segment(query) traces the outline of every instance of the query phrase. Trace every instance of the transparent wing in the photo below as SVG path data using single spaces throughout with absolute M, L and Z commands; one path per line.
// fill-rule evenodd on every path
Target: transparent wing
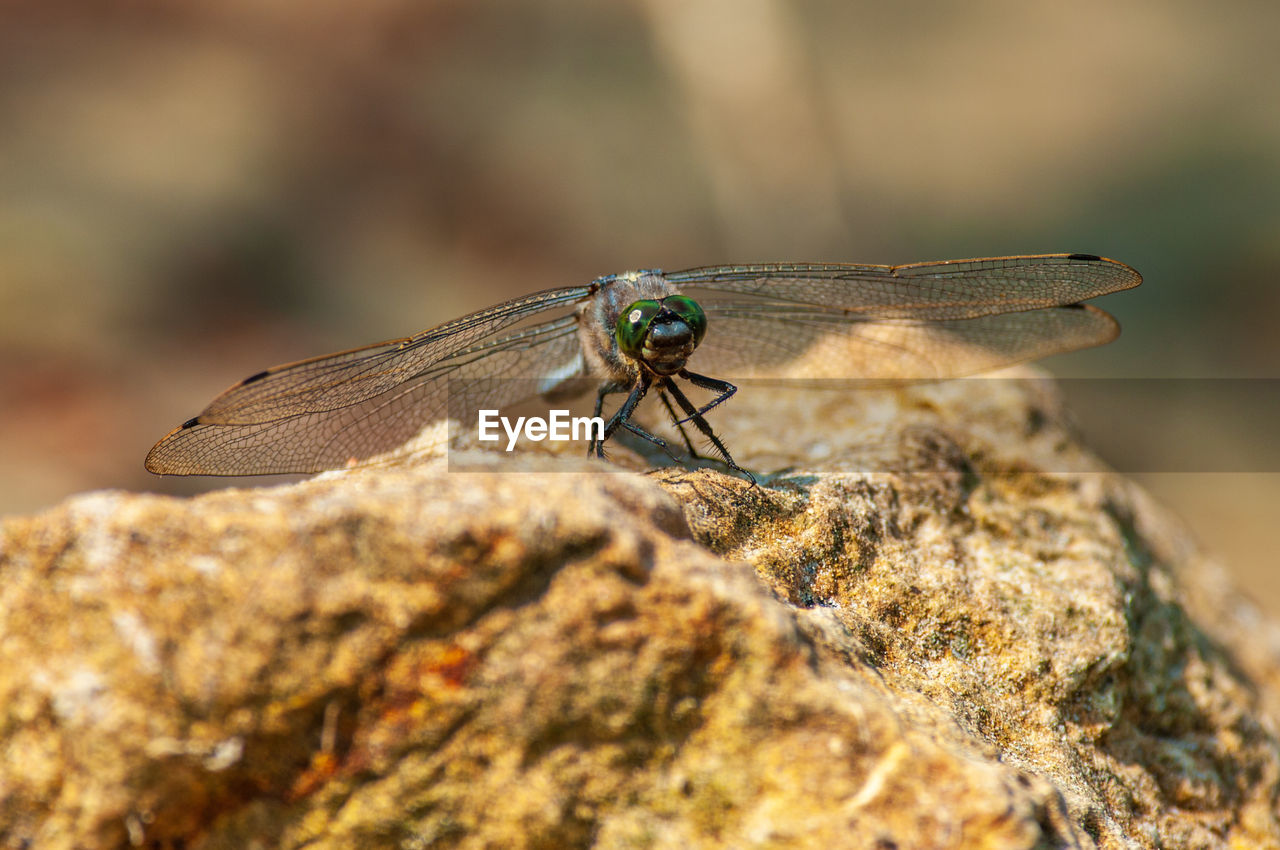
M 721 378 L 808 381 L 847 379 L 878 381 L 924 380 L 956 377 L 1107 342 L 1118 334 L 1118 324 L 1105 312 L 1077 302 L 1138 285 L 1142 277 L 1127 265 L 1091 255 L 1058 254 L 993 258 L 893 266 L 837 264 L 776 264 L 701 268 L 667 275 L 668 281 L 700 302 L 708 315 L 708 335 L 689 362 L 691 369 Z
M 397 448 L 418 433 L 424 425 L 456 411 L 517 403 L 538 392 L 534 380 L 568 380 L 581 375 L 584 368 L 573 314 L 511 330 L 510 326 L 542 312 L 576 303 L 591 294 L 591 286 L 547 291 L 492 307 L 411 337 L 284 365 L 253 375 L 220 395 L 199 415 L 168 434 L 148 453 L 146 468 L 159 474 L 245 475 L 317 471 L 339 467 Z
M 689 363 L 694 370 L 730 380 L 753 378 L 820 381 L 831 379 L 902 380 L 952 377 L 1105 342 L 1119 330 L 1111 316 L 1078 301 L 1138 285 L 1141 277 L 1126 265 L 1090 255 L 1061 254 L 928 263 L 894 267 L 844 264 L 779 264 L 698 268 L 665 276 L 702 303 L 709 317 L 709 333 Z M 492 307 L 411 337 L 277 367 L 247 378 L 215 399 L 204 412 L 163 438 L 148 455 L 147 468 L 156 473 L 235 475 L 315 471 L 342 466 L 393 449 L 414 436 L 424 425 L 452 413 L 517 403 L 548 387 L 583 377 L 585 369 L 573 314 L 536 324 L 526 322 L 542 312 L 578 303 L 596 291 L 595 285 L 547 291 Z

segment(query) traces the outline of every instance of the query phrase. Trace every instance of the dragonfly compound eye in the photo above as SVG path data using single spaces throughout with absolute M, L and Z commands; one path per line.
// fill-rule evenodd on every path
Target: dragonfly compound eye
M 632 358 L 641 359 L 645 341 L 652 321 L 662 309 L 662 305 L 656 300 L 641 300 L 633 303 L 624 310 L 617 320 L 615 328 L 615 338 L 621 351 Z
M 706 314 L 696 301 L 684 295 L 672 295 L 663 299 L 662 306 L 674 313 L 692 330 L 695 347 L 699 344 L 705 335 L 707 324 Z

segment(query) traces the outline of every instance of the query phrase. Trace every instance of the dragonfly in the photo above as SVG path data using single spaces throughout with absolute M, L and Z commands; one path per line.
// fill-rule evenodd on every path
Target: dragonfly
M 659 395 L 692 457 L 697 454 L 683 427 L 691 423 L 729 468 L 744 473 L 705 415 L 735 394 L 737 381 L 828 387 L 832 381 L 907 382 L 955 378 L 1108 342 L 1120 332 L 1115 318 L 1084 300 L 1138 286 L 1142 276 L 1124 263 L 1091 254 L 1069 253 L 925 262 L 894 266 L 841 263 L 777 263 L 712 266 L 667 273 L 650 269 L 600 277 L 586 285 L 547 290 L 489 307 L 414 335 L 270 368 L 243 379 L 160 440 L 145 458 L 148 471 L 169 475 L 248 475 L 315 472 L 358 464 L 407 444 L 424 426 L 460 412 L 514 405 L 538 396 L 556 399 L 595 390 L 597 417 L 609 395 L 627 394 L 587 453 L 604 458 L 604 444 L 622 428 L 667 449 L 666 442 L 631 420 L 639 404 L 652 391 Z M 699 407 L 691 402 L 681 385 L 702 388 L 716 397 Z

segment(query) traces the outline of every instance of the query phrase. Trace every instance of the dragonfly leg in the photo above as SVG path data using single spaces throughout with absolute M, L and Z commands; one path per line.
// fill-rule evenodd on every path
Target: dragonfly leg
M 750 480 L 753 486 L 757 483 L 754 475 L 741 467 L 734 461 L 724 444 L 715 434 L 713 430 L 703 417 L 700 412 L 678 387 L 671 378 L 665 376 L 662 380 L 662 386 L 675 400 L 688 416 L 687 421 L 691 421 L 700 432 L 709 439 L 713 446 L 720 454 L 727 466 L 736 471 L 745 474 Z
M 629 420 L 621 424 L 627 430 L 653 443 L 663 450 L 673 461 L 679 463 L 679 460 L 671 450 L 667 442 L 663 439 L 650 433 Z
M 637 430 L 630 426 L 628 421 L 636 407 L 646 394 L 651 384 L 652 378 L 646 373 L 642 373 L 640 379 L 633 385 L 627 398 L 606 424 L 603 438 L 599 440 L 593 439 L 588 447 L 588 456 L 604 457 L 603 445 L 621 426 L 627 426 L 629 430 Z M 600 416 L 602 410 L 604 397 L 609 394 L 618 391 L 612 384 L 605 384 L 598 389 L 594 416 Z M 654 440 L 650 435 L 641 434 Z
M 660 392 L 659 395 L 671 418 L 682 438 L 689 452 L 690 457 L 695 458 L 700 457 L 683 427 L 682 421 L 673 407 L 670 400 L 665 392 Z
M 602 413 L 604 400 L 607 395 L 616 391 L 611 384 L 603 384 L 597 388 L 597 395 L 593 412 L 593 417 L 600 418 Z M 589 442 L 587 456 L 589 457 L 593 456 L 603 458 L 602 439 L 598 441 L 593 437 Z
M 696 414 L 686 408 L 686 413 L 690 414 L 686 419 L 678 421 L 677 425 L 694 420 L 694 416 L 700 416 L 727 400 L 736 393 L 738 388 L 729 382 L 690 372 L 686 369 L 682 369 L 678 374 L 696 386 L 716 392 L 718 396 L 701 408 L 697 409 Z

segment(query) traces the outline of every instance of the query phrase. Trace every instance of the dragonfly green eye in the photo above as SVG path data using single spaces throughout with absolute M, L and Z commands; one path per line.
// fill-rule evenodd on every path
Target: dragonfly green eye
M 698 303 L 691 298 L 683 295 L 671 295 L 662 300 L 662 306 L 672 311 L 684 322 L 689 326 L 693 333 L 695 346 L 700 343 L 705 334 L 707 326 L 707 319 L 705 313 Z
M 633 303 L 618 317 L 615 328 L 615 336 L 620 350 L 627 355 L 638 359 L 642 357 L 642 351 L 649 327 L 652 321 L 662 309 L 662 305 L 656 300 L 641 300 Z

